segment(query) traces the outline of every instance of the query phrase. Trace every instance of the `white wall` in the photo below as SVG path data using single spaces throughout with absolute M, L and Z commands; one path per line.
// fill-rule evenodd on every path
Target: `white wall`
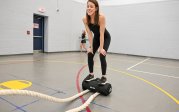
M 110 52 L 139 55 L 157 57 L 170 58 L 179 59 L 179 31 L 178 33 L 179 27 L 179 3 L 178 1 L 174 1 L 172 2 L 165 2 L 149 3 L 145 4 L 129 5 L 111 8 L 105 8 L 104 10 L 108 15 L 109 28 L 114 41 L 112 43 L 110 48 Z M 116 9 L 117 11 L 116 15 L 110 13 L 110 12 L 114 12 Z
M 29 53 L 33 53 L 33 14 L 39 14 L 47 17 L 48 19 L 47 26 L 47 34 L 45 38 L 45 51 L 48 52 L 68 51 L 72 50 L 70 49 L 71 27 L 70 27 L 72 23 L 71 19 L 72 13 L 71 5 L 72 1 L 70 0 L 52 0 L 49 2 L 45 0 L 20 0 L 16 1 L 8 0 L 0 0 L 0 15 L 1 13 L 0 22 L 0 55 L 20 54 Z M 38 12 L 38 9 L 41 7 L 45 8 L 46 12 L 42 13 Z M 27 35 L 26 33 L 27 29 L 31 31 L 31 35 Z M 58 5 L 59 9 L 59 12 L 56 11 Z M 57 4 L 57 1 L 59 1 L 59 4 Z
M 168 0 L 170 1 L 151 2 L 145 3 L 131 4 L 114 6 L 108 5 L 110 6 L 102 5 L 101 8 L 102 12 L 106 15 L 107 24 L 107 28 L 111 34 L 112 38 L 110 47 L 108 52 L 117 53 L 137 55 L 156 57 L 168 58 L 175 59 L 179 59 L 179 23 L 179 1 L 175 0 Z M 80 16 L 82 15 L 78 13 L 79 16 L 73 16 L 74 20 Z M 84 6 L 83 4 L 79 9 L 84 9 L 85 4 Z M 72 21 L 76 23 L 77 25 L 78 21 Z M 80 12 L 83 13 L 85 12 Z M 81 29 L 80 27 L 79 30 Z
M 87 5 L 76 2 L 73 2 L 72 5 L 72 24 L 71 29 L 72 27 L 71 42 L 70 40 L 71 44 L 71 48 L 72 50 L 79 49 L 80 41 L 79 36 L 81 36 L 82 30 L 85 29 L 83 24 L 82 19 L 85 15 L 86 13 L 86 6 Z M 87 42 L 88 44 L 88 41 Z
M 70 45 L 71 43 L 71 33 L 72 27 L 71 29 L 72 19 L 72 15 L 71 0 L 59 0 L 59 11 L 58 13 L 54 11 L 50 16 L 49 14 L 49 21 L 48 23 L 49 27 L 48 44 L 48 51 L 46 52 L 52 52 L 67 51 L 71 51 Z
M 28 30 L 32 31 L 33 16 L 31 12 L 28 8 L 25 10 L 23 9 L 22 11 L 21 7 L 23 6 L 19 6 L 21 8 L 18 8 L 18 4 L 17 2 L 12 3 L 10 0 L 1 0 L 0 3 L 0 16 L 1 14 L 0 21 L 0 54 L 10 54 L 27 53 L 32 52 L 32 36 L 30 36 L 26 35 L 26 30 Z
M 168 0 L 98 0 L 99 4 L 105 6 L 116 6 L 130 4 L 147 3 L 151 2 L 166 1 L 170 1 Z M 85 4 L 87 1 L 88 0 L 72 0 L 74 1 Z M 169 0 L 171 1 L 173 0 Z
M 107 28 L 111 34 L 112 38 L 111 44 L 108 52 L 147 56 L 158 57 L 175 59 L 179 59 L 179 30 L 179 0 L 165 0 L 163 1 L 153 2 L 137 3 L 133 4 L 129 3 L 112 6 L 113 5 L 101 5 L 102 12 L 106 15 L 107 23 Z M 59 0 L 59 4 L 57 4 L 57 0 L 51 0 L 49 3 L 45 0 L 31 0 L 27 1 L 23 0 L 14 1 L 10 0 L 0 0 L 0 15 L 1 13 L 0 22 L 0 55 L 20 54 L 29 53 L 33 53 L 33 13 L 44 15 L 48 19 L 47 26 L 47 34 L 45 38 L 45 51 L 48 52 L 73 51 L 79 50 L 79 41 L 78 37 L 81 35 L 81 31 L 84 27 L 82 22 L 82 18 L 85 14 L 86 5 L 86 1 L 82 3 L 70 0 Z M 47 11 L 44 13 L 39 13 L 38 10 L 39 7 L 44 7 Z M 26 35 L 27 30 L 31 30 L 31 35 Z M 59 12 L 56 11 L 58 5 L 59 7 Z M 100 4 L 103 2 L 101 0 Z

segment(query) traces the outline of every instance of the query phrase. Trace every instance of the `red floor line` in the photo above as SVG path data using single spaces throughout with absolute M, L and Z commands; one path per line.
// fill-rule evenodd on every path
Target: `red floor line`
M 88 65 L 85 65 L 78 71 L 76 81 L 76 86 L 79 94 L 81 91 L 79 81 L 81 73 L 81 71 Z M 83 97 L 84 96 L 80 96 L 80 98 L 83 104 L 85 103 L 85 101 Z M 86 107 L 86 112 L 91 112 L 90 108 L 88 107 Z

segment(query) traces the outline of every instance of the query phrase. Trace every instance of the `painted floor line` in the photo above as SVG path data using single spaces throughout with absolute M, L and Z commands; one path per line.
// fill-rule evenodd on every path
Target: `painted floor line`
M 4 63 L 15 62 L 29 62 L 30 61 L 31 62 L 35 60 L 3 60 L 5 61 L 0 61 L 0 63 Z
M 80 87 L 81 89 L 80 84 L 79 82 L 81 81 L 79 81 L 82 70 L 88 65 L 84 65 L 83 67 L 82 65 L 82 69 L 81 67 L 79 71 L 78 69 L 78 72 L 76 76 L 77 76 L 76 79 L 76 86 L 79 94 L 81 91 Z M 85 100 L 83 96 L 80 96 L 80 98 L 83 104 L 85 103 Z M 86 112 L 91 112 L 91 110 L 87 105 L 86 110 Z
M 176 65 L 172 65 L 166 64 L 168 65 L 162 64 L 163 65 L 159 64 L 152 64 L 152 62 L 147 62 L 142 64 L 146 65 L 155 66 L 169 68 L 174 68 L 178 69 L 179 67 Z M 116 62 L 125 62 L 132 63 L 137 61 L 138 60 L 135 61 L 127 60 L 121 59 L 123 60 L 119 59 L 121 60 L 117 59 L 109 59 Z
M 163 93 L 170 98 L 177 104 L 179 104 L 179 100 L 177 99 L 172 95 L 163 89 L 156 85 L 151 82 L 139 77 L 128 73 L 126 72 L 121 71 L 113 68 L 109 68 L 109 69 L 123 74 L 133 77 L 142 81 L 156 88 L 162 92 Z
M 12 106 L 16 108 L 20 111 L 27 112 L 27 111 L 20 108 L 16 105 L 9 101 L 1 97 L 0 98 L 0 99 L 6 102 Z
M 80 64 L 81 65 L 86 63 L 82 63 L 74 61 L 62 61 L 58 60 L 60 61 L 54 60 L 48 60 L 44 62 L 55 62 L 59 63 L 57 62 L 61 63 L 74 64 Z
M 148 58 L 144 60 L 126 69 L 129 70 L 134 67 L 140 64 L 141 64 L 146 61 L 150 59 L 151 58 Z
M 148 72 L 137 70 L 131 69 L 128 71 L 133 71 L 143 73 L 154 75 L 156 75 L 166 77 L 172 78 L 179 79 L 179 77 L 174 76 L 170 75 L 161 74 L 157 73 Z

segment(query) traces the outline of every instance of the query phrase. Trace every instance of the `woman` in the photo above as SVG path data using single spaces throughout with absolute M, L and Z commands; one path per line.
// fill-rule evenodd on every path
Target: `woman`
M 82 52 L 83 48 L 87 51 L 85 44 L 86 44 L 86 33 L 84 29 L 83 32 L 81 36 L 80 51 Z
M 99 13 L 99 6 L 97 1 L 95 0 L 88 0 L 87 3 L 86 15 L 83 19 L 83 23 L 84 23 L 88 36 L 90 45 L 89 49 L 87 50 L 88 54 L 88 65 L 90 74 L 85 78 L 85 81 L 90 81 L 94 79 L 94 75 L 93 70 L 94 63 L 93 59 L 96 52 L 99 47 L 99 54 L 101 65 L 102 74 L 101 81 L 100 85 L 104 85 L 106 82 L 107 81 L 106 74 L 107 65 L 106 60 L 106 54 L 109 47 L 111 38 L 109 33 L 105 27 L 106 23 L 105 22 L 105 17 L 103 14 Z M 92 37 L 92 33 L 93 31 L 94 37 Z

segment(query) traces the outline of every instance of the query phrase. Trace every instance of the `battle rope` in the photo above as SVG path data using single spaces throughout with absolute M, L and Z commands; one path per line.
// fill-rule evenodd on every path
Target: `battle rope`
M 36 97 L 47 100 L 58 103 L 64 102 L 68 102 L 73 100 L 80 96 L 81 96 L 89 92 L 89 90 L 86 90 L 71 97 L 63 99 L 57 98 L 50 96 L 40 93 L 32 91 L 26 90 L 15 90 L 11 89 L 13 90 L 0 90 L 0 95 L 24 95 L 29 96 Z
M 95 94 L 91 95 L 87 101 L 82 105 L 76 108 L 66 111 L 67 112 L 78 112 L 86 108 L 92 101 L 93 100 L 95 100 L 93 99 L 99 95 L 99 94 L 101 94 L 96 92 Z
M 3 95 L 24 95 L 29 96 L 36 97 L 47 100 L 58 103 L 64 102 L 68 102 L 73 100 L 80 96 L 81 96 L 89 92 L 91 90 L 86 90 L 71 97 L 63 99 L 57 98 L 50 96 L 49 96 L 45 94 L 39 93 L 34 91 L 24 90 L 12 90 L 14 89 L 10 90 L 8 89 L 6 90 L 0 90 L 0 96 Z M 66 111 L 67 112 L 77 112 L 81 111 L 87 107 L 92 101 L 95 97 L 99 95 L 101 93 L 96 93 L 92 95 L 91 95 L 87 101 L 82 105 L 76 108 Z

